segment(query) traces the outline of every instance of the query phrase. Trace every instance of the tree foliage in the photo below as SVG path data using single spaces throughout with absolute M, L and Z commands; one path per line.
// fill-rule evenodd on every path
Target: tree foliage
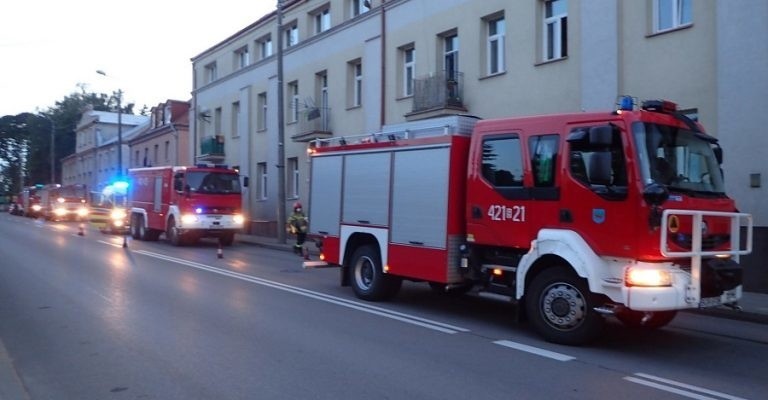
M 61 159 L 75 152 L 76 140 L 75 131 L 83 113 L 89 105 L 96 111 L 118 112 L 118 92 L 109 95 L 86 92 L 85 85 L 78 84 L 79 91 L 73 93 L 56 102 L 55 106 L 43 111 L 28 112 L 0 117 L 0 192 L 18 193 L 23 187 L 39 183 L 61 182 Z M 134 103 L 120 104 L 123 113 L 132 115 Z M 55 176 L 51 180 L 51 144 L 54 151 Z

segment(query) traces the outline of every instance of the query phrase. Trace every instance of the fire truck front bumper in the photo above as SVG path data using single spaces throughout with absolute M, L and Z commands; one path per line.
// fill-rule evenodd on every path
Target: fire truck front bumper
M 669 264 L 653 265 L 640 265 L 637 269 L 643 272 L 633 271 L 638 274 L 633 275 L 632 268 L 628 268 L 622 293 L 624 303 L 627 308 L 638 311 L 653 311 L 676 310 L 695 308 L 706 308 L 735 303 L 742 297 L 742 266 L 730 259 L 718 259 L 714 258 L 702 260 L 699 285 L 692 285 L 692 276 L 689 269 L 680 268 Z

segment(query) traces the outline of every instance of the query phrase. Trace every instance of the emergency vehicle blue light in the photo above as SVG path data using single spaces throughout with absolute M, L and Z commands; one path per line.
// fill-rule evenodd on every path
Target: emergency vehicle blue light
M 199 207 L 195 209 L 196 214 L 202 214 L 203 210 L 203 209 Z
M 117 181 L 113 183 L 113 187 L 117 190 L 125 191 L 128 188 L 129 184 L 127 181 Z
M 630 96 L 622 96 L 620 99 L 619 106 L 619 110 L 628 111 L 632 111 L 634 108 L 634 99 Z

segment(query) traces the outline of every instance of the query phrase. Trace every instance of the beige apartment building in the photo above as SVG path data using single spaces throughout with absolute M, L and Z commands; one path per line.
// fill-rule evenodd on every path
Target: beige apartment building
M 288 209 L 295 200 L 307 202 L 309 167 L 306 150 L 310 139 L 378 132 L 385 125 L 449 114 L 468 114 L 486 118 L 506 116 L 613 109 L 618 95 L 632 95 L 639 99 L 668 98 L 705 125 L 709 132 L 720 139 L 725 155 L 724 167 L 728 190 L 742 210 L 753 214 L 757 226 L 768 227 L 768 210 L 758 207 L 766 194 L 762 177 L 768 167 L 759 153 L 768 146 L 768 138 L 758 127 L 768 125 L 768 114 L 762 112 L 760 99 L 768 90 L 768 48 L 762 39 L 768 37 L 768 1 L 666 0 L 607 1 L 603 0 L 297 0 L 283 1 L 282 28 L 278 32 L 277 11 L 267 15 L 192 58 L 194 86 L 190 122 L 190 152 L 195 160 L 237 165 L 251 181 L 244 198 L 253 233 L 275 235 L 276 206 Z M 285 161 L 278 159 L 278 108 L 284 112 Z M 277 204 L 277 175 L 285 172 L 287 203 Z M 277 37 L 282 41 L 283 80 L 278 82 Z M 278 91 L 282 86 L 283 102 L 278 104 Z
M 159 166 L 192 165 L 189 149 L 189 101 L 168 100 L 151 108 L 149 118 L 149 126 L 144 132 L 128 141 L 130 156 L 125 162 L 128 168 Z

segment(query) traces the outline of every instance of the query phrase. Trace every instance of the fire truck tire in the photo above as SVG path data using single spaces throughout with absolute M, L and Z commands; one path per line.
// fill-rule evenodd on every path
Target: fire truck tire
M 149 237 L 147 229 L 145 219 L 141 216 L 140 216 L 136 219 L 138 219 L 137 228 L 138 239 L 144 241 L 150 240 L 149 239 Z
M 667 325 L 674 319 L 677 313 L 676 311 L 660 311 L 648 313 L 648 318 L 644 321 L 643 320 L 647 314 L 644 312 L 629 310 L 622 310 L 615 314 L 618 320 L 627 327 L 645 329 L 657 329 Z
M 175 246 L 182 246 L 183 242 L 181 235 L 176 227 L 175 221 L 174 217 L 170 217 L 167 224 L 166 235 L 169 242 Z
M 569 269 L 561 267 L 555 267 L 543 271 L 534 278 L 529 287 L 525 302 L 526 311 L 530 321 L 537 332 L 550 342 L 568 345 L 580 345 L 595 339 L 602 329 L 605 319 L 593 309 L 596 305 L 595 296 L 590 292 L 586 281 Z
M 373 301 L 387 300 L 393 297 L 400 289 L 402 282 L 400 278 L 384 274 L 382 270 L 381 260 L 379 252 L 373 245 L 364 245 L 357 248 L 353 255 L 350 271 L 350 282 L 356 296 L 364 300 Z

